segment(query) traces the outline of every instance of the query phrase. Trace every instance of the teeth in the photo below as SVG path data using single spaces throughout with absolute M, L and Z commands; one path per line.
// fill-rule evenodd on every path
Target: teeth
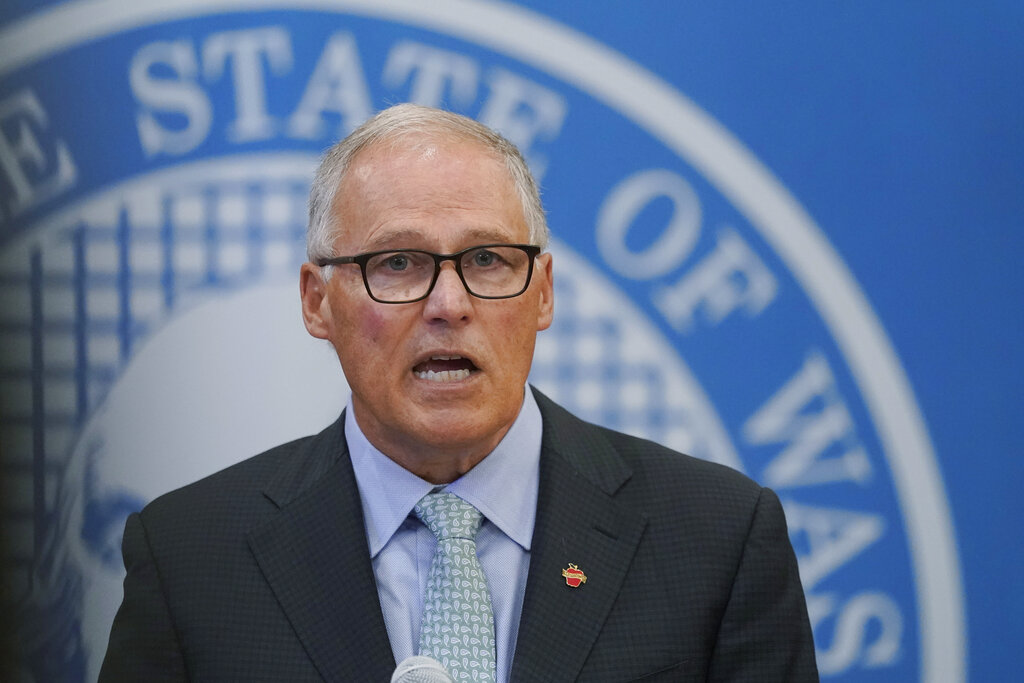
M 446 356 L 448 355 L 440 355 L 438 356 L 432 356 L 430 360 L 458 360 L 463 357 L 456 355 Z
M 452 382 L 462 380 L 468 378 L 471 374 L 468 369 L 460 369 L 458 370 L 435 372 L 431 370 L 416 373 L 418 378 L 436 382 Z M 439 358 L 443 360 L 447 360 L 447 358 Z

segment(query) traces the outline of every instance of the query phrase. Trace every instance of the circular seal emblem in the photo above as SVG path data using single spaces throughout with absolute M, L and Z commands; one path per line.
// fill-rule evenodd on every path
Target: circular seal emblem
M 556 318 L 538 342 L 531 382 L 582 417 L 742 470 L 780 493 L 807 595 L 823 679 L 962 681 L 965 675 L 964 613 L 953 530 L 929 437 L 895 351 L 843 261 L 797 201 L 727 130 L 657 76 L 575 30 L 513 5 L 485 1 L 337 0 L 144 0 L 112 10 L 101 0 L 77 0 L 29 17 L 0 32 L 0 270 L 4 299 L 3 467 L 14 494 L 4 533 L 16 540 L 10 566 L 23 644 L 20 673 L 28 680 L 95 679 L 120 595 L 119 537 L 126 515 L 153 497 L 290 438 L 315 431 L 334 418 L 346 399 L 343 379 L 331 352 L 304 335 L 294 277 L 304 257 L 304 201 L 319 152 L 380 108 L 404 99 L 466 113 L 501 131 L 522 149 L 543 186 L 554 242 Z M 572 564 L 562 574 L 571 588 L 587 580 Z

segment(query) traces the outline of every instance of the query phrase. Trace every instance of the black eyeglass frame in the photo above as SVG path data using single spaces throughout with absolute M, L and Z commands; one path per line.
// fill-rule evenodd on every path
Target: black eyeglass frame
M 390 304 L 400 304 L 413 303 L 426 299 L 431 293 L 441 272 L 441 264 L 446 261 L 452 261 L 456 272 L 468 294 L 478 298 L 493 300 L 513 298 L 521 295 L 527 290 L 531 281 L 535 261 L 542 251 L 540 246 L 525 244 L 499 244 L 476 245 L 452 254 L 441 254 L 415 249 L 390 249 L 363 253 L 352 256 L 342 256 L 317 259 L 315 263 L 320 267 L 337 265 L 356 264 L 360 266 L 364 286 L 371 299 L 379 303 Z M 394 253 L 415 253 L 427 255 L 434 260 L 434 272 L 426 292 L 417 298 L 399 301 L 391 301 L 380 299 L 374 295 L 367 278 L 366 265 L 372 257 Z M 528 269 L 525 283 L 521 289 L 513 294 L 494 296 L 481 295 L 474 292 L 467 283 L 462 270 L 461 257 L 473 251 L 495 247 L 516 248 L 528 255 Z

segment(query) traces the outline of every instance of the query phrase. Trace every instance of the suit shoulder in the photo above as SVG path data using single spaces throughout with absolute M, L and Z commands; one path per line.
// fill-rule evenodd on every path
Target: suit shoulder
M 615 500 L 645 515 L 648 521 L 647 538 L 664 558 L 679 557 L 692 552 L 727 569 L 736 567 L 751 536 L 757 530 L 760 538 L 772 538 L 773 547 L 789 548 L 784 511 L 777 496 L 744 474 L 724 465 L 695 458 L 646 440 L 605 429 L 604 435 L 629 469 L 630 476 L 615 494 Z
M 704 485 L 714 485 L 744 491 L 759 492 L 762 487 L 748 476 L 727 465 L 705 460 L 679 452 L 657 443 L 643 438 L 633 436 L 598 426 L 619 455 L 635 470 L 648 471 L 655 475 L 682 476 Z
M 538 391 L 533 390 L 545 422 L 545 438 L 552 451 L 558 452 L 576 469 L 607 492 L 626 499 L 634 499 L 646 509 L 659 507 L 678 511 L 679 507 L 698 507 L 747 518 L 756 506 L 765 489 L 742 473 L 724 465 L 703 460 L 678 452 L 657 443 L 586 422 L 555 403 Z
M 344 440 L 339 421 L 319 434 L 300 438 L 274 447 L 225 468 L 192 483 L 159 496 L 146 506 L 141 513 L 144 520 L 148 521 L 164 518 L 180 521 L 198 518 L 214 518 L 225 515 L 230 511 L 263 504 L 263 491 L 272 486 L 277 487 L 299 477 L 316 477 L 336 461 L 344 449 Z

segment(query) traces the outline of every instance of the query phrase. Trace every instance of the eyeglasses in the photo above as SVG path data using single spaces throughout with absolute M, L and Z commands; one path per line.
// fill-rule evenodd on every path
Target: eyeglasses
M 370 252 L 357 255 L 317 259 L 317 266 L 359 264 L 367 292 L 373 300 L 382 303 L 410 303 L 425 299 L 431 292 L 439 276 L 443 262 L 452 261 L 456 271 L 467 291 L 474 296 L 485 299 L 500 299 L 516 297 L 525 292 L 531 280 L 534 261 L 541 251 L 539 246 L 516 244 L 492 244 L 476 246 L 451 254 L 439 254 L 418 250 L 394 250 Z

